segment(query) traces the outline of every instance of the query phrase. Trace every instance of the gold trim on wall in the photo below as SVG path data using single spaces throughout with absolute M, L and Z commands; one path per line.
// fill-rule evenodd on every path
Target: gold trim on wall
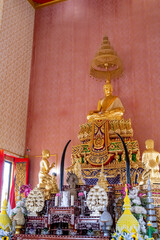
M 41 4 L 33 2 L 33 0 L 28 0 L 28 1 L 33 7 L 34 8 L 36 9 L 39 8 L 51 5 L 51 4 L 55 4 L 63 1 L 68 1 L 66 0 L 54 0 L 47 3 L 43 3 Z
M 36 3 L 35 4 L 32 0 L 28 0 L 28 1 L 32 6 L 34 9 L 36 6 L 35 7 Z
M 12 154 L 20 158 L 24 158 L 24 156 L 18 154 L 3 148 L 0 148 L 0 150 L 2 150 L 6 153 Z

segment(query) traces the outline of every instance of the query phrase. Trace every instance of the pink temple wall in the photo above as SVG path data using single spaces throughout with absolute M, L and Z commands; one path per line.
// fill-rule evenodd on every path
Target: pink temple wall
M 160 1 L 156 0 L 106 0 L 68 0 L 68 1 L 46 7 L 36 11 L 34 40 L 29 103 L 28 122 L 26 145 L 30 150 L 30 155 L 40 155 L 43 149 L 49 149 L 51 153 L 57 153 L 59 163 L 65 143 L 70 139 L 72 140 L 67 150 L 65 168 L 71 164 L 71 147 L 80 143 L 77 137 L 80 124 L 85 123 L 87 113 L 91 110 L 96 109 L 99 98 L 103 97 L 103 92 L 102 87 L 104 83 L 96 81 L 89 76 L 90 64 L 102 41 L 104 35 L 108 36 L 111 44 L 117 52 L 124 65 L 124 74 L 120 79 L 112 81 L 114 89 L 114 94 L 120 97 L 126 110 L 125 114 L 125 118 L 131 118 L 134 131 L 134 138 L 138 140 L 142 152 L 145 147 L 144 143 L 147 138 L 153 138 L 155 141 L 155 149 L 160 151 L 159 140 L 160 130 L 159 126 L 160 118 L 160 53 L 159 49 L 160 43 Z M 39 158 L 30 157 L 30 183 L 35 186 L 38 182 L 39 162 Z

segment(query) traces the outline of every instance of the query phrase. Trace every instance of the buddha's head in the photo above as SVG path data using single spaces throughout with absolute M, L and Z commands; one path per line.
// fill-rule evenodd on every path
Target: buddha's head
M 49 150 L 43 150 L 42 152 L 42 156 L 43 158 L 47 158 L 47 160 L 50 156 L 50 154 Z
M 112 87 L 111 83 L 106 83 L 103 87 L 105 95 L 108 96 L 110 96 L 111 95 L 113 91 L 113 87 Z
M 154 149 L 154 141 L 151 139 L 147 139 L 145 142 L 146 149 Z

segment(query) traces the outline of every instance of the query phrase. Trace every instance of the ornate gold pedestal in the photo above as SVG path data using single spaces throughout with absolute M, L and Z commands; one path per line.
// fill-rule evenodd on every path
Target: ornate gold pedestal
M 72 164 L 68 169 L 67 167 L 67 172 L 74 171 L 74 167 L 77 161 L 81 164 L 81 170 L 83 178 L 85 181 L 86 185 L 94 185 L 98 180 L 101 170 L 102 162 L 104 166 L 104 173 L 110 185 L 111 184 L 122 184 L 126 183 L 126 167 L 125 154 L 124 149 L 122 143 L 116 133 L 119 133 L 123 139 L 127 147 L 129 153 L 131 172 L 131 180 L 133 184 L 139 182 L 139 179 L 143 171 L 143 167 L 140 158 L 140 153 L 138 141 L 133 139 L 133 130 L 131 126 L 131 119 L 125 120 L 124 119 L 118 120 L 109 120 L 97 120 L 81 125 L 80 131 L 78 137 L 82 144 L 72 147 Z
M 15 227 L 16 231 L 15 234 L 20 234 L 21 232 L 21 228 L 22 230 L 23 226 L 18 225 L 16 226 Z

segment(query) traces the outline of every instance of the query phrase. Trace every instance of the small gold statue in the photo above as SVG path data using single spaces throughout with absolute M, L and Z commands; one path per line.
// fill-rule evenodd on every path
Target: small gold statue
M 76 154 L 78 155 L 73 155 L 75 156 L 72 155 L 74 163 L 73 173 L 77 176 L 78 180 L 78 185 L 84 185 L 82 174 L 81 169 L 81 162 L 80 164 L 81 159 L 80 154 Z
M 115 156 L 115 162 L 113 163 L 118 164 L 119 162 L 119 156 L 118 151 L 116 151 Z
M 112 95 L 113 88 L 112 87 L 111 83 L 108 81 L 106 81 L 106 83 L 103 88 L 105 93 L 105 97 L 104 98 L 99 100 L 98 104 L 97 111 L 92 111 L 87 115 L 87 119 L 90 120 L 104 119 L 113 120 L 115 119 L 118 120 L 122 119 L 124 112 L 125 111 L 123 106 L 119 98 L 115 96 Z
M 98 181 L 98 185 L 103 188 L 104 188 L 107 193 L 108 191 L 108 183 L 105 176 L 104 171 L 104 167 L 102 162 L 102 166 L 100 174 Z
M 56 185 L 56 188 L 54 185 L 56 184 L 55 180 L 49 173 L 49 172 L 55 165 L 55 163 L 52 163 L 51 166 L 48 160 L 49 156 L 50 158 L 50 154 L 49 150 L 43 150 L 42 153 L 42 160 L 40 161 L 40 165 L 39 180 L 39 184 L 38 186 L 39 188 L 44 190 L 45 200 L 50 199 L 50 194 L 56 189 L 58 189 Z
M 142 178 L 140 184 L 140 185 L 145 184 L 147 184 L 148 176 L 148 174 L 151 182 L 152 183 L 160 183 L 160 175 L 159 171 L 160 157 L 160 153 L 155 150 L 154 149 L 154 141 L 151 139 L 149 139 L 145 141 L 146 149 L 143 153 L 142 156 L 142 162 L 144 166 L 144 173 L 142 174 Z
M 56 176 L 53 172 L 52 177 L 52 184 L 53 182 L 51 193 L 54 194 L 59 192 L 59 191 L 56 180 Z

